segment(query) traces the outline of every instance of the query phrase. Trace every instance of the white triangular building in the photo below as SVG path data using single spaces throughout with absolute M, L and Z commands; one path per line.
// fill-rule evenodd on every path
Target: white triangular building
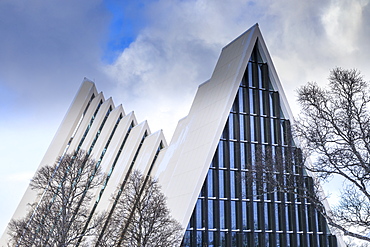
M 276 193 L 260 196 L 255 185 L 259 181 L 248 181 L 248 174 L 252 174 L 256 157 L 267 150 L 274 154 L 297 150 L 298 143 L 288 138 L 291 134 L 290 122 L 293 118 L 282 87 L 257 24 L 222 49 L 222 51 L 211 78 L 200 85 L 188 115 L 180 120 L 171 141 L 168 146 L 161 130 L 152 134 L 147 122 L 137 123 L 134 113 L 125 114 L 121 105 L 115 106 L 111 98 L 105 99 L 102 93 L 98 93 L 93 82 L 85 78 L 39 167 L 54 163 L 56 158 L 80 149 L 88 151 L 110 177 L 102 195 L 97 189 L 95 203 L 91 203 L 91 209 L 97 212 L 112 209 L 111 195 L 117 193 L 117 187 L 133 170 L 137 169 L 158 179 L 167 198 L 167 203 L 173 217 L 181 223 L 184 229 L 183 246 L 341 246 L 341 240 L 331 233 L 324 219 L 308 201 L 289 200 L 289 195 Z M 28 188 L 12 218 L 17 219 L 24 217 L 28 209 L 26 204 L 39 201 L 34 191 Z M 304 177 L 305 185 L 312 183 L 312 178 L 303 170 L 294 170 L 294 175 Z M 9 237 L 5 231 L 0 241 L 0 246 L 6 246 Z

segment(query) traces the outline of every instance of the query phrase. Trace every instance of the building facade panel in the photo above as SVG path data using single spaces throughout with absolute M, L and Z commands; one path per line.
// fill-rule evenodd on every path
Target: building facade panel
M 116 187 L 115 189 L 117 190 L 117 186 L 123 182 L 127 177 L 132 170 L 134 166 L 137 157 L 144 142 L 145 138 L 149 135 L 150 131 L 148 125 L 146 121 L 132 127 L 129 134 L 127 139 L 122 148 L 122 150 L 117 161 L 117 166 L 112 174 L 112 177 L 110 178 L 112 185 Z
M 153 169 L 154 163 L 157 159 L 158 152 L 167 146 L 164 136 L 162 131 L 158 131 L 154 133 L 145 138 L 143 145 L 137 158 L 135 163 L 134 170 L 139 170 L 144 176 L 149 175 Z
M 103 157 L 102 164 L 102 170 L 107 176 L 106 182 L 103 184 L 104 189 L 104 193 L 100 194 L 101 193 L 97 194 L 94 201 L 100 200 L 100 201 L 97 207 L 97 212 L 102 212 L 108 208 L 111 202 L 112 196 L 117 189 L 118 184 L 120 180 L 120 176 L 118 174 L 122 175 L 122 173 L 119 173 L 119 169 L 123 166 L 118 161 L 127 142 L 128 137 L 132 129 L 137 123 L 133 112 L 127 115 L 120 121 L 118 126 L 116 130 L 117 134 L 112 137 L 110 144 L 106 151 L 106 155 Z
M 95 120 L 97 114 L 103 102 L 105 101 L 102 93 L 100 93 L 94 97 L 86 109 L 85 113 L 81 116 L 82 118 L 80 124 L 73 135 L 71 137 L 71 141 L 67 148 L 70 152 L 76 151 L 80 149 L 83 142 L 86 138 L 86 136 L 90 130 L 92 125 Z
M 78 149 L 85 150 L 89 155 L 93 153 L 92 152 L 103 128 L 104 128 L 106 121 L 113 109 L 113 103 L 111 98 L 107 99 L 109 100 L 103 101 L 103 102 L 99 108 L 99 109 L 93 120 L 94 120 L 88 128 L 89 128 L 87 132 L 85 132 L 85 139 L 81 140 L 79 144 Z
M 91 152 L 91 156 L 90 157 L 96 160 L 104 159 L 105 153 L 104 149 L 108 148 L 110 144 L 110 140 L 114 135 L 117 128 L 124 115 L 124 113 L 122 107 L 117 107 L 112 110 L 108 116 L 102 129 L 97 131 L 100 132 L 100 133 Z

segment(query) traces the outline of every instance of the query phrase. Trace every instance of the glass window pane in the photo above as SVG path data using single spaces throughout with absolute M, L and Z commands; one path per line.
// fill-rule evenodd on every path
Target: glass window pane
M 231 201 L 231 228 L 233 229 L 237 229 L 236 220 L 237 215 L 236 214 L 236 201 Z
M 244 103 L 244 88 L 242 87 L 240 87 L 238 93 L 238 100 L 239 108 L 239 112 L 245 112 Z
M 246 156 L 245 143 L 240 143 L 240 160 L 241 166 L 240 164 L 241 169 L 246 169 L 246 163 L 247 161 Z
M 225 221 L 225 201 L 221 200 L 219 202 L 220 218 L 220 229 L 224 229 L 226 228 Z
M 229 138 L 227 139 L 235 139 L 234 132 L 234 120 L 233 118 L 234 114 L 230 113 L 228 123 L 229 123 L 228 128 L 229 126 Z
M 223 141 L 220 141 L 218 147 L 218 159 L 219 167 L 224 167 L 224 150 Z
M 243 201 L 242 204 L 242 228 L 243 230 L 247 230 L 247 204 L 246 206 L 247 202 L 245 201 Z
M 250 116 L 250 141 L 252 142 L 256 141 L 255 136 L 255 123 L 254 119 L 255 120 L 253 116 Z
M 240 132 L 240 140 L 245 141 L 243 140 L 248 140 L 246 139 L 245 128 L 245 115 L 239 115 L 239 122 L 240 128 L 239 126 Z
M 215 170 L 211 169 L 208 172 L 207 178 L 208 192 L 208 197 L 214 197 L 213 186 L 213 171 Z
M 230 171 L 230 197 L 232 198 L 236 198 L 236 194 L 235 187 L 236 186 L 235 179 L 236 179 L 235 176 L 235 171 Z
M 202 213 L 202 207 L 203 201 L 200 199 L 198 199 L 196 206 L 196 220 L 197 224 L 196 225 L 198 229 L 203 228 L 203 223 L 202 225 L 203 220 Z
M 208 241 L 209 245 L 207 246 L 212 247 L 216 247 L 214 240 L 214 232 L 208 232 Z
M 255 113 L 254 98 L 255 98 L 254 95 L 254 91 L 253 89 L 249 89 L 249 113 L 253 114 Z
M 235 165 L 235 155 L 234 157 L 235 151 L 235 147 L 234 142 L 229 142 L 229 158 L 230 168 L 236 168 Z
M 224 170 L 219 170 L 219 197 L 221 198 L 225 198 L 225 190 L 224 175 Z
M 211 229 L 215 228 L 214 221 L 214 201 L 212 200 L 208 200 L 208 228 Z

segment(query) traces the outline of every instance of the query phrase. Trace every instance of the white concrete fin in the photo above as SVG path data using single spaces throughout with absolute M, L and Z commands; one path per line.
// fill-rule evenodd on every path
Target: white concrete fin
M 101 101 L 104 101 L 103 95 L 100 93 L 92 100 L 89 106 L 89 107 L 85 113 L 81 122 L 71 141 L 70 145 L 68 149 L 68 153 L 72 153 L 77 150 L 78 146 L 79 146 L 82 139 L 86 138 L 85 134 L 86 135 L 90 129 L 90 123 L 95 120 L 95 116 L 93 119 L 93 116 L 99 105 Z M 87 129 L 88 127 L 89 125 L 89 129 Z
M 113 193 L 114 195 L 118 187 L 123 181 L 133 162 L 133 160 L 143 138 L 144 133 L 148 131 L 148 127 L 146 122 L 143 122 L 137 125 L 131 130 L 129 135 L 119 157 L 115 166 L 114 171 L 111 176 L 108 184 L 103 195 L 104 198 L 101 198 L 102 204 L 108 203 L 109 199 Z
M 163 148 L 167 146 L 164 135 L 163 136 L 163 131 L 160 130 L 146 137 L 140 151 L 135 163 L 134 169 L 140 171 L 144 176 L 148 175 L 150 169 L 153 161 L 161 143 L 162 143 Z
M 119 122 L 118 120 L 123 117 L 123 111 L 122 107 L 117 107 L 111 111 L 106 121 L 102 130 L 101 131 L 100 135 L 95 144 L 90 156 L 91 158 L 96 160 L 100 159 L 101 154 L 107 143 L 112 134 L 113 131 L 116 132 L 117 127 L 115 128 L 116 124 L 118 127 L 118 125 L 121 120 Z
M 122 118 L 117 127 L 115 133 L 112 138 L 102 160 L 100 164 L 102 171 L 103 174 L 111 176 L 116 170 L 114 169 L 118 162 L 117 161 L 124 144 L 125 138 L 127 138 L 128 134 L 131 124 L 135 122 L 134 116 L 133 113 L 131 113 Z M 96 195 L 94 202 L 96 201 L 98 195 Z
M 89 151 L 94 143 L 100 137 L 100 133 L 98 133 L 98 131 L 101 127 L 103 123 L 103 122 L 107 115 L 110 108 L 114 109 L 113 108 L 113 103 L 111 98 L 109 98 L 109 99 L 103 102 L 98 111 L 96 116 L 95 117 L 90 129 L 87 134 L 85 139 L 82 144 L 80 148 L 82 150 Z

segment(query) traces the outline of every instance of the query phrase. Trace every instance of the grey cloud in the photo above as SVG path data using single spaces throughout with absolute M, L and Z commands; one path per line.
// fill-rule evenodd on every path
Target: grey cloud
M 144 105 L 145 118 L 156 119 L 155 113 L 157 109 L 165 108 L 167 112 L 176 112 L 176 108 L 184 108 L 184 102 L 189 105 L 197 86 L 210 77 L 218 55 L 222 47 L 255 23 L 259 23 L 291 105 L 295 105 L 295 89 L 309 81 L 326 81 L 330 69 L 336 66 L 345 66 L 362 67 L 358 62 L 349 63 L 348 57 L 357 55 L 364 60 L 364 55 L 360 54 L 344 52 L 345 45 L 357 45 L 360 50 L 367 49 L 368 45 L 360 41 L 368 39 L 369 33 L 362 34 L 355 30 L 364 30 L 364 19 L 368 18 L 367 1 L 328 0 L 324 1 L 319 0 L 299 2 L 293 0 L 275 1 L 233 1 L 232 4 L 222 1 L 178 1 L 160 0 L 146 6 L 144 10 L 150 23 L 140 34 L 136 41 L 120 55 L 116 62 L 107 68 L 108 74 L 117 81 L 121 98 L 129 99 L 125 106 L 134 110 L 136 105 Z M 324 20 L 339 5 L 339 11 L 347 11 L 346 18 L 336 19 L 337 24 Z M 362 6 L 362 22 L 346 23 L 358 10 L 356 6 Z M 333 33 L 339 35 L 359 35 L 360 39 L 349 37 L 334 37 Z M 332 45 L 338 39 L 344 39 L 343 43 L 337 42 L 341 49 L 336 48 Z M 170 107 L 164 106 L 170 102 Z M 171 121 L 164 118 L 164 122 Z
M 1 83 L 5 84 L 23 96 L 20 103 L 36 104 L 45 101 L 51 104 L 56 104 L 53 93 L 64 94 L 73 94 L 71 90 L 76 90 L 84 76 L 99 75 L 99 63 L 102 52 L 101 48 L 102 38 L 105 34 L 104 28 L 109 24 L 108 13 L 104 10 L 101 1 L 34 1 L 19 1 L 0 1 L 0 8 L 0 29 L 2 38 L 0 40 L 0 77 Z
M 369 17 L 369 1 L 350 1 L 344 0 L 322 1 L 310 1 L 300 2 L 290 0 L 274 1 L 258 3 L 265 6 L 265 11 L 260 25 L 281 80 L 291 106 L 296 114 L 300 112 L 295 101 L 296 96 L 295 89 L 309 81 L 316 81 L 322 84 L 327 82 L 327 78 L 331 69 L 337 66 L 360 69 L 365 75 L 370 73 L 368 56 L 369 44 L 369 29 L 366 24 Z
M 133 110 L 138 106 L 142 106 L 137 114 L 144 116 L 155 129 L 164 128 L 169 131 L 165 132 L 169 137 L 178 119 L 186 115 L 198 85 L 209 79 L 222 47 L 255 23 L 251 18 L 243 18 L 249 6 L 241 1 L 235 1 L 236 5 L 232 5 L 219 1 L 171 1 L 163 0 L 147 6 L 145 10 L 150 24 L 141 32 L 136 41 L 131 44 L 129 48 L 125 49 L 114 64 L 107 66 L 107 72 L 118 84 L 117 94 L 122 94 L 117 98 L 125 98 L 125 108 Z M 158 113 L 162 116 L 158 122 Z
M 7 174 L 15 174 L 27 172 L 34 172 L 80 84 L 85 76 L 105 82 L 105 76 L 101 71 L 100 57 L 102 53 L 102 46 L 109 21 L 109 14 L 105 9 L 102 1 L 95 0 L 67 1 L 52 0 L 48 1 L 35 0 L 31 1 L 15 0 L 1 0 L 0 5 L 0 105 L 1 119 L 0 123 L 1 149 L 1 177 L 0 188 L 12 188 L 11 193 L 2 190 L 0 197 L 8 203 L 0 206 L 0 232 L 2 233 L 28 182 L 26 179 L 21 183 L 6 180 Z M 99 89 L 110 86 L 102 84 Z

